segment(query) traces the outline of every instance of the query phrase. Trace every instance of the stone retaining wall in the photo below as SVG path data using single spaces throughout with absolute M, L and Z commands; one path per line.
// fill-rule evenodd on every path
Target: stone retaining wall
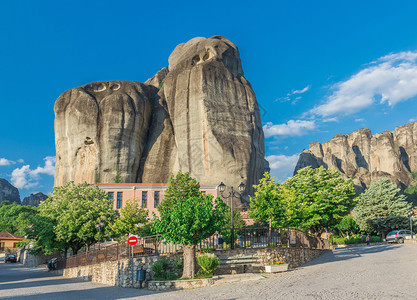
M 290 269 L 295 268 L 310 261 L 326 252 L 331 250 L 312 249 L 306 248 L 283 248 L 277 247 L 275 248 L 243 249 L 225 250 L 215 251 L 216 255 L 221 259 L 227 257 L 233 257 L 232 263 L 222 264 L 218 270 L 218 274 L 252 273 L 259 272 L 263 272 L 265 265 L 273 264 L 277 261 L 284 261 L 289 264 Z M 249 261 L 252 257 L 252 261 L 258 261 L 255 263 L 239 263 L 239 257 L 245 258 L 241 261 Z
M 264 272 L 264 265 L 273 264 L 278 260 L 282 260 L 289 263 L 289 268 L 295 268 L 321 255 L 330 250 L 323 250 L 304 248 L 277 248 L 241 249 L 215 251 L 214 253 L 221 259 L 225 257 L 245 257 L 252 256 L 255 263 L 242 264 L 238 263 L 222 264 L 218 271 L 218 274 L 227 274 L 257 272 Z M 110 261 L 92 265 L 70 268 L 63 270 L 63 276 L 71 278 L 82 278 L 90 281 L 114 286 L 127 287 L 132 287 L 132 272 L 130 259 L 124 259 L 117 261 Z M 146 280 L 143 286 L 148 286 L 149 281 L 153 280 L 153 275 L 151 268 L 154 263 L 163 257 L 167 257 L 173 260 L 183 256 L 176 254 L 168 256 L 151 256 L 134 258 L 134 279 L 136 279 L 136 271 L 143 267 L 146 271 Z M 172 283 L 164 282 L 163 288 L 168 288 L 168 284 L 172 288 L 177 288 L 176 283 L 173 287 Z M 140 284 L 135 280 L 133 287 L 138 288 Z M 177 282 L 180 289 L 181 283 Z M 184 283 L 184 285 L 190 285 L 190 283 Z M 162 285 L 160 281 L 158 285 Z
M 70 278 L 82 278 L 90 281 L 114 286 L 127 287 L 132 287 L 132 278 L 131 259 L 122 259 L 118 261 L 109 261 L 98 264 L 77 267 L 64 269 L 63 276 Z M 142 268 L 147 271 L 145 285 L 147 281 L 152 280 L 151 266 L 162 257 L 156 256 L 147 256 L 145 257 L 134 258 L 134 271 L 133 275 L 136 280 L 136 271 Z M 134 280 L 134 288 L 139 288 L 139 281 Z
M 148 282 L 148 289 L 153 290 L 158 290 L 181 289 L 190 289 L 197 288 L 206 287 L 210 286 L 214 284 L 217 277 L 212 277 L 214 278 L 201 279 L 187 280 L 165 281 L 152 281 Z

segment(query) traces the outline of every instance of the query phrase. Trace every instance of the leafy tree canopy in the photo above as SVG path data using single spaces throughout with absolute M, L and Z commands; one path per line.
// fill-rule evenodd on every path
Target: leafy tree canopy
M 70 182 L 63 186 L 55 187 L 52 194 L 44 201 L 39 206 L 39 214 L 40 220 L 36 221 L 42 224 L 50 224 L 54 230 L 50 233 L 45 227 L 45 231 L 38 231 L 34 229 L 33 235 L 39 243 L 45 245 L 57 242 L 62 243 L 62 246 L 65 250 L 71 248 L 75 254 L 84 246 L 89 246 L 98 240 L 98 231 L 95 225 L 103 220 L 104 225 L 101 229 L 101 237 L 111 236 L 111 232 L 109 224 L 112 224 L 118 213 L 113 210 L 105 192 L 96 186 L 89 186 L 87 183 L 77 184 Z M 42 234 L 49 233 L 46 235 Z
M 186 198 L 193 197 L 197 197 L 201 194 L 200 189 L 200 185 L 195 178 L 190 177 L 188 172 L 182 173 L 180 169 L 176 176 L 172 175 L 171 176 L 168 181 L 169 185 L 167 189 L 164 194 L 164 202 L 169 202 L 173 199 L 176 199 L 181 197 Z
M 360 233 L 360 229 L 359 227 L 352 216 L 350 215 L 343 217 L 341 221 L 336 225 L 334 227 L 338 234 L 344 236 L 346 232 L 347 232 L 352 235 L 355 234 L 359 234 Z
M 176 244 L 184 244 L 184 264 L 183 277 L 193 278 L 195 272 L 195 246 L 203 240 L 213 235 L 216 231 L 220 231 L 227 222 L 225 215 L 227 206 L 220 198 L 216 198 L 213 202 L 213 196 L 200 193 L 198 182 L 186 173 L 184 175 L 181 171 L 174 177 L 170 178 L 167 198 L 157 207 L 160 214 L 159 218 L 156 218 L 153 224 L 155 232 L 161 234 L 166 241 Z
M 327 170 L 322 166 L 315 169 L 308 167 L 299 170 L 297 174 L 290 178 L 282 184 L 283 190 L 286 194 L 286 213 L 288 221 L 288 226 L 297 227 L 303 230 L 308 230 L 316 234 L 322 233 L 326 228 L 330 228 L 336 225 L 343 217 L 347 215 L 354 206 L 356 194 L 352 180 L 346 180 L 340 177 L 339 173 L 335 170 Z
M 284 226 L 287 222 L 287 216 L 286 211 L 289 207 L 289 203 L 287 203 L 288 193 L 278 182 L 276 182 L 274 177 L 271 178 L 270 173 L 266 172 L 258 185 L 253 185 L 256 190 L 253 197 L 251 197 L 250 208 L 250 217 L 259 222 L 269 223 L 275 227 Z
M 144 225 L 147 223 L 148 211 L 140 207 L 139 203 L 133 199 L 128 201 L 125 206 L 121 209 L 120 213 L 120 217 L 116 219 L 116 220 L 112 225 L 111 223 L 111 228 L 113 232 L 115 237 L 119 237 L 121 238 L 125 237 L 130 233 L 136 235 L 142 235 L 142 227 L 138 226 L 140 224 Z
M 156 232 L 162 235 L 163 238 L 175 244 L 195 245 L 207 238 L 211 236 L 217 231 L 221 230 L 227 222 L 227 218 L 225 214 L 227 210 L 226 204 L 218 197 L 213 202 L 213 196 L 201 194 L 197 197 L 195 196 L 188 198 L 182 197 L 174 198 L 169 202 L 164 201 L 157 207 L 161 217 L 155 219 L 153 225 Z
M 353 215 L 356 222 L 363 231 L 379 231 L 383 229 L 379 224 L 385 218 L 389 216 L 406 216 L 408 212 L 411 208 L 411 204 L 406 201 L 406 197 L 400 194 L 400 189 L 390 182 L 389 178 L 383 178 L 371 183 L 370 187 L 362 194 L 358 197 L 358 202 L 353 212 Z
M 3 201 L 0 205 L 0 232 L 7 232 L 21 236 L 25 236 L 25 229 L 31 224 L 30 217 L 37 214 L 37 208 L 29 206 L 23 206 L 16 203 L 12 203 L 11 205 L 9 201 Z

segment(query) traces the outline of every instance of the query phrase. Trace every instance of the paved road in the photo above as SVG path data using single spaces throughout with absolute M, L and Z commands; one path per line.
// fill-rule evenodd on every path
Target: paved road
M 33 270 L 24 268 L 18 265 L 12 265 L 0 264 L 0 299 L 130 299 L 268 299 L 417 299 L 417 245 L 376 245 L 374 246 L 354 247 L 336 250 L 332 253 L 328 253 L 297 269 L 289 272 L 272 275 L 265 279 L 254 281 L 246 281 L 200 289 L 157 293 L 139 290 L 112 287 L 51 276 L 44 270 Z

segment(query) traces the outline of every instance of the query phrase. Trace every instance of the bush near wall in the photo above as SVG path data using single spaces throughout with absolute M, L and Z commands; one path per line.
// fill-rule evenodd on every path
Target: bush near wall
M 338 245 L 343 244 L 350 245 L 348 244 L 353 244 L 366 243 L 366 236 L 354 235 L 348 239 L 344 237 L 337 237 L 333 236 L 331 239 L 331 243 Z M 381 242 L 383 242 L 382 241 L 381 237 L 377 236 L 370 236 L 370 243 Z

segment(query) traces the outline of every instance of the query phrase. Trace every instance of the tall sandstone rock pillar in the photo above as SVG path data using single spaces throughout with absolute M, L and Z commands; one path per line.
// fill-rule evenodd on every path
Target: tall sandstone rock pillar
M 113 182 L 118 171 L 123 182 L 166 183 L 170 175 L 180 170 L 188 172 L 202 184 L 216 185 L 222 181 L 227 185 L 237 187 L 243 180 L 247 187 L 245 195 L 253 192 L 252 185 L 257 183 L 264 173 L 264 140 L 258 104 L 250 84 L 244 77 L 238 50 L 232 42 L 221 36 L 207 38 L 198 37 L 176 47 L 169 58 L 169 67 L 162 69 L 145 83 L 121 82 L 121 88 L 115 91 L 107 87 L 119 82 L 94 83 L 65 92 L 55 103 L 56 118 L 55 123 L 57 158 L 55 184 L 60 185 L 70 180 L 94 182 Z M 237 200 L 236 207 L 242 208 L 244 204 Z
M 136 182 L 141 154 L 145 146 L 152 109 L 151 98 L 155 93 L 155 88 L 136 82 L 120 81 L 92 83 L 66 91 L 58 98 L 55 104 L 55 138 L 56 150 L 55 185 L 62 185 L 69 181 L 94 183 L 99 182 L 114 182 L 116 177 L 119 177 L 121 182 Z

